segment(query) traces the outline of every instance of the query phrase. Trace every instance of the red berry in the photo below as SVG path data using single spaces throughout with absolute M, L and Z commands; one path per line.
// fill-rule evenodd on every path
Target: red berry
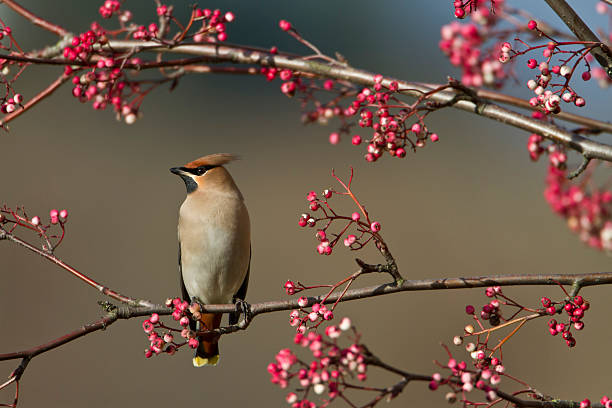
M 279 27 L 284 31 L 288 31 L 292 28 L 291 23 L 285 20 L 280 20 L 279 23 Z
M 456 18 L 463 19 L 465 16 L 465 10 L 462 8 L 456 8 L 454 14 Z

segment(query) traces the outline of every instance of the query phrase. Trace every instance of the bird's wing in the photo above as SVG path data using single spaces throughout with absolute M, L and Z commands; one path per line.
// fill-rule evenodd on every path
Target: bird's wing
M 252 252 L 252 247 L 250 250 L 249 261 L 246 274 L 243 282 L 237 293 L 233 297 L 235 303 L 236 299 L 245 300 L 248 287 L 249 278 L 250 272 L 250 267 Z M 233 312 L 229 314 L 229 325 L 233 325 L 238 323 L 240 312 Z
M 188 293 L 184 283 L 182 272 L 181 251 L 181 246 L 179 241 L 178 252 L 178 266 L 180 283 L 183 301 L 184 300 L 191 303 L 191 299 Z M 190 324 L 190 329 L 195 331 L 197 329 L 197 325 L 196 322 L 190 319 L 189 326 Z

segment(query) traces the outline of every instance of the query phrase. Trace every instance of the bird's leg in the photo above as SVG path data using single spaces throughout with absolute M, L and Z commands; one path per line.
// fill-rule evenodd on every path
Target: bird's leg
M 251 305 L 243 299 L 237 298 L 233 299 L 235 306 L 236 304 L 237 312 L 238 313 L 242 314 L 243 317 L 241 321 L 237 322 L 237 325 L 241 327 L 246 327 L 251 321 L 253 316 L 251 310 Z

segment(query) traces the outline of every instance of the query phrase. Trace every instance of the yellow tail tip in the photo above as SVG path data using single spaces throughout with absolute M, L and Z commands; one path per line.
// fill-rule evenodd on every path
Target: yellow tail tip
M 216 366 L 218 363 L 219 359 L 219 355 L 216 355 L 209 358 L 197 356 L 196 355 L 193 359 L 193 363 L 194 367 L 211 366 Z

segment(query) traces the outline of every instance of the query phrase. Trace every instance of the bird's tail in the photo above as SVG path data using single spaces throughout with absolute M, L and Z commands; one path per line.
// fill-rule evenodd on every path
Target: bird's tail
M 211 366 L 216 366 L 219 359 L 219 355 L 218 338 L 214 338 L 213 340 L 205 340 L 201 339 L 198 347 L 196 350 L 193 362 L 194 367 Z M 204 329 L 211 330 L 219 328 L 221 323 L 222 314 L 204 313 L 201 318 L 201 322 L 205 325 Z

